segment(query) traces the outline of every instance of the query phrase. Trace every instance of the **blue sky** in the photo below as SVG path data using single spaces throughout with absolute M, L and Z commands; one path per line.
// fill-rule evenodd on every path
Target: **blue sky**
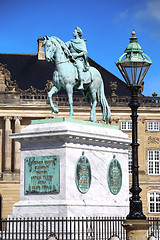
M 0 0 L 0 10 L 1 36 L 0 53 L 14 53 L 37 54 L 37 39 L 45 35 L 52 36 L 57 36 L 65 42 L 73 38 L 72 34 L 75 27 L 78 26 L 83 30 L 83 38 L 87 39 L 87 46 L 89 57 L 101 65 L 109 71 L 121 79 L 122 78 L 115 64 L 117 60 L 122 54 L 129 43 L 129 39 L 134 28 L 138 38 L 138 42 L 142 47 L 143 51 L 151 58 L 153 62 L 145 78 L 144 95 L 151 96 L 154 91 L 160 96 L 160 57 L 160 0 L 93 0 L 83 0 L 79 1 L 67 0 L 14 0 Z

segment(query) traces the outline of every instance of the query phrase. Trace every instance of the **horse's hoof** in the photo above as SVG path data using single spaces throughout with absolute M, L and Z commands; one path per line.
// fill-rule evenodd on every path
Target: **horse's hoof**
M 54 108 L 53 112 L 56 114 L 60 113 L 59 112 L 58 108 Z
M 91 122 L 97 122 L 97 119 L 90 119 Z

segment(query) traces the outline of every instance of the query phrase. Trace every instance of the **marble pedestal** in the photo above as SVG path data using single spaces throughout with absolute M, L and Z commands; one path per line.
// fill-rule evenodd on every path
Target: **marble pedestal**
M 128 164 L 128 149 L 130 142 L 130 140 L 126 134 L 121 131 L 115 126 L 97 123 L 92 123 L 84 121 L 65 119 L 67 118 L 59 118 L 55 119 L 35 120 L 18 134 L 12 134 L 10 137 L 21 143 L 21 166 L 20 189 L 20 201 L 13 206 L 13 214 L 9 217 L 60 217 L 65 216 L 69 217 L 92 216 L 125 216 L 128 214 L 129 202 L 129 187 Z M 59 156 L 59 165 L 60 169 L 59 176 L 59 193 L 39 193 L 25 194 L 25 184 L 26 178 L 31 176 L 25 176 L 25 162 L 27 157 L 52 156 Z M 91 171 L 91 182 L 89 190 L 85 193 L 80 192 L 76 185 L 75 176 L 75 171 L 77 160 L 82 156 L 82 152 L 84 152 L 84 156 L 89 160 Z M 111 192 L 107 181 L 108 167 L 114 155 L 121 167 L 122 171 L 122 185 L 119 192 L 116 195 Z

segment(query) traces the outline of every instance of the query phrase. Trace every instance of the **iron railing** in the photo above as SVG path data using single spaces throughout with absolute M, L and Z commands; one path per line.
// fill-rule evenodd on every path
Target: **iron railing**
M 117 236 L 121 240 L 126 240 L 126 232 L 123 227 L 123 223 L 126 218 L 118 217 L 113 218 L 109 217 L 77 218 L 61 218 L 27 218 L 19 219 L 21 218 L 11 219 L 1 219 L 0 226 L 0 240 L 45 240 L 49 239 L 49 236 L 53 234 L 58 240 L 109 240 L 113 236 Z M 149 218 L 148 220 L 151 225 L 148 230 L 148 237 L 153 235 L 156 239 L 160 239 L 160 218 Z
M 121 218 L 94 217 L 92 218 L 41 218 L 9 219 L 1 219 L 1 239 L 6 240 L 44 240 L 48 238 L 51 233 L 52 233 L 56 236 L 58 240 L 106 240 L 110 238 L 114 235 L 119 237 L 120 240 L 125 239 L 125 231 L 122 224 L 125 219 Z
M 150 228 L 148 230 L 148 236 L 153 236 L 158 240 L 160 239 L 160 218 L 150 218 L 148 219 L 150 224 L 151 224 Z

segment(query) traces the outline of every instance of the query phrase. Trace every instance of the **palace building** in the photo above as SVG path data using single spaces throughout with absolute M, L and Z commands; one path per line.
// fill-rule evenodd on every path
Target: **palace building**
M 65 91 L 61 91 L 57 94 L 53 96 L 53 101 L 59 109 L 59 114 L 53 115 L 48 101 L 47 93 L 53 85 L 52 81 L 52 77 L 55 66 L 54 63 L 49 63 L 45 60 L 44 51 L 42 44 L 43 38 L 38 39 L 38 54 L 9 54 L 1 53 L 0 56 L 0 143 L 0 189 L 1 217 L 5 218 L 12 213 L 13 204 L 19 201 L 20 197 L 20 144 L 10 139 L 9 134 L 14 133 L 18 133 L 29 124 L 31 120 L 36 119 L 66 117 L 69 115 L 69 106 Z M 139 163 L 140 185 L 142 191 L 140 195 L 143 202 L 143 207 L 144 213 L 148 216 L 153 216 L 160 217 L 160 126 L 160 99 L 155 92 L 151 97 L 145 97 L 140 91 L 139 95 L 140 107 L 138 110 L 138 137 L 140 146 L 139 149 Z M 130 117 L 131 111 L 128 105 L 130 98 L 130 92 L 125 83 L 121 80 L 89 58 L 90 65 L 98 69 L 102 76 L 104 82 L 106 98 L 111 108 L 111 117 L 108 124 L 116 125 L 131 137 L 132 126 Z M 76 92 L 73 97 L 74 113 L 74 118 L 89 121 L 90 108 L 81 92 Z M 131 161 L 132 153 L 130 148 L 128 154 L 128 164 L 131 183 Z M 97 104 L 97 119 L 101 123 L 101 109 Z

